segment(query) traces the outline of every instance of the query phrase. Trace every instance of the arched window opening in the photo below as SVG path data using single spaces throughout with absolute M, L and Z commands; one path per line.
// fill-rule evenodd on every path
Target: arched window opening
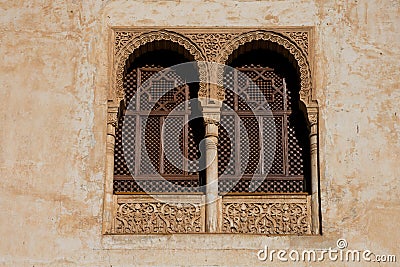
M 320 233 L 319 173 L 318 164 L 318 102 L 314 99 L 312 72 L 313 67 L 312 30 L 306 26 L 294 29 L 202 29 L 178 28 L 173 30 L 161 29 L 113 29 L 113 62 L 107 120 L 107 164 L 105 190 L 103 232 L 117 234 L 198 233 L 289 234 L 299 235 Z M 226 64 L 232 68 L 209 67 L 204 61 Z M 198 63 L 175 67 L 180 64 L 193 61 Z M 201 83 L 191 83 L 201 79 Z
M 120 111 L 119 121 L 116 130 L 114 165 L 114 194 L 154 192 L 196 192 L 200 183 L 199 164 L 193 164 L 194 160 L 199 158 L 199 150 L 198 145 L 204 134 L 203 122 L 201 118 L 190 120 L 192 114 L 199 112 L 197 103 L 188 100 L 196 98 L 199 87 L 197 83 L 185 84 L 187 77 L 167 67 L 194 60 L 181 46 L 163 41 L 156 41 L 143 46 L 132 54 L 127 61 L 124 77 L 124 89 L 127 107 Z M 167 88 L 173 88 L 164 94 Z M 197 72 L 194 69 L 191 73 Z
M 228 60 L 229 65 L 245 75 L 239 75 L 234 72 L 224 74 L 224 85 L 234 89 L 237 94 L 227 89 L 224 102 L 227 107 L 221 113 L 221 120 L 233 121 L 227 126 L 231 128 L 220 127 L 219 132 L 218 156 L 219 170 L 219 192 L 248 193 L 252 192 L 261 193 L 300 193 L 310 191 L 310 166 L 309 133 L 305 115 L 299 108 L 300 100 L 299 96 L 300 82 L 296 61 L 279 45 L 265 41 L 254 41 L 241 46 L 233 52 Z M 270 126 L 267 118 L 252 112 L 261 104 L 267 102 L 272 114 L 275 127 L 275 134 Z M 245 136 L 250 141 L 248 146 L 241 146 L 230 142 L 228 132 L 238 129 L 236 138 L 239 140 Z M 249 94 L 252 90 L 251 86 L 257 86 L 265 97 L 259 101 L 250 101 Z M 247 161 L 247 169 L 240 170 L 235 162 L 242 162 Z M 265 180 L 258 183 L 251 183 L 252 179 L 266 176 Z M 275 137 L 275 152 L 268 148 Z M 232 151 L 236 154 L 234 162 L 228 160 L 231 156 Z M 254 84 L 250 85 L 245 81 L 244 77 L 248 77 Z M 235 120 L 234 112 L 238 115 Z M 272 159 L 272 164 L 267 162 Z M 238 177 L 239 173 L 244 175 Z

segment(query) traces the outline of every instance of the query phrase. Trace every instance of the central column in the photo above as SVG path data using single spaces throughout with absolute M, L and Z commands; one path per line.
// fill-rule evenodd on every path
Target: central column
M 205 127 L 205 139 L 206 183 L 205 187 L 206 191 L 205 201 L 205 210 L 206 216 L 205 220 L 206 232 L 213 233 L 221 232 L 222 226 L 222 199 L 218 191 L 218 153 L 217 149 L 218 141 L 218 133 L 222 103 L 224 99 L 223 81 L 224 65 L 210 62 L 200 62 L 198 66 L 201 80 L 199 92 L 199 98 L 202 109 Z
M 217 149 L 218 139 L 218 132 L 220 117 L 220 111 L 221 103 L 217 101 L 208 100 L 206 104 L 203 107 L 203 115 L 205 127 L 206 165 L 206 232 L 221 232 L 221 220 L 222 216 L 221 211 L 222 206 L 221 198 L 218 193 L 218 153 Z

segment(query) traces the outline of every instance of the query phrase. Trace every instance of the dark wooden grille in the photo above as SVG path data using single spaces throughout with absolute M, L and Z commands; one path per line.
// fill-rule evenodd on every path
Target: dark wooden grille
M 239 181 L 235 179 L 227 179 L 229 178 L 219 180 L 219 191 L 222 192 L 247 193 L 249 192 L 262 193 L 295 193 L 304 192 L 305 189 L 303 180 L 298 178 L 290 179 L 284 178 L 280 178 L 276 177 L 276 179 L 268 178 L 263 181 L 251 183 L 251 179 L 245 178 L 240 179 Z
M 296 127 L 289 122 L 289 118 L 292 114 L 292 92 L 286 85 L 285 80 L 276 73 L 274 69 L 261 66 L 246 65 L 235 69 L 239 71 L 228 71 L 224 77 L 224 86 L 232 90 L 227 90 L 224 103 L 227 107 L 223 108 L 222 118 L 229 118 L 226 129 L 222 125 L 219 132 L 220 136 L 218 147 L 219 177 L 219 192 L 301 192 L 305 191 L 304 182 L 304 145 L 299 138 Z M 226 133 L 235 129 L 240 129 L 236 133 L 235 140 L 230 140 L 226 137 Z M 260 115 L 257 111 L 268 107 L 273 115 Z M 231 156 L 229 151 L 235 151 L 235 156 L 232 165 L 228 160 Z M 268 175 L 265 180 L 260 179 L 252 182 L 253 178 L 264 177 Z M 270 148 L 274 143 L 275 137 L 275 152 Z M 235 119 L 234 112 L 238 115 Z
M 292 113 L 292 99 L 294 92 L 287 88 L 285 81 L 273 69 L 259 66 L 244 66 L 237 68 L 242 74 L 231 72 L 224 77 L 224 85 L 234 89 L 237 93 L 227 90 L 225 104 L 230 108 L 223 108 L 218 147 L 219 181 L 219 192 L 302 192 L 306 189 L 304 184 L 305 152 L 304 146 L 295 123 L 290 120 Z M 116 131 L 116 139 L 114 165 L 114 193 L 133 192 L 198 192 L 200 183 L 198 170 L 199 166 L 191 161 L 198 158 L 199 153 L 198 144 L 199 136 L 194 136 L 199 129 L 190 124 L 185 124 L 191 111 L 190 105 L 182 104 L 191 97 L 188 85 L 177 86 L 180 78 L 173 71 L 160 74 L 161 66 L 145 66 L 133 69 L 126 74 L 124 81 L 127 100 L 131 102 L 130 109 L 125 112 L 125 116 L 121 116 Z M 271 109 L 273 117 L 264 117 L 252 112 L 267 106 Z M 182 160 L 180 157 L 167 159 L 162 147 L 174 154 L 183 154 L 189 161 Z M 161 130 L 165 124 L 167 132 L 172 132 L 179 136 L 178 145 L 169 135 L 163 136 Z M 261 177 L 266 174 L 269 165 L 267 180 L 257 182 L 251 181 L 253 177 Z M 275 154 L 267 147 L 273 142 L 274 134 L 276 138 Z M 123 150 L 122 138 L 132 140 Z M 141 160 L 148 154 L 150 164 L 142 164 Z M 123 124 L 129 127 L 132 131 L 122 131 Z M 143 111 L 151 111 L 150 116 L 144 118 Z M 166 117 L 173 108 L 177 112 L 172 116 Z M 145 87 L 140 94 L 136 93 L 139 86 Z M 162 175 L 167 181 L 157 178 L 158 173 Z M 273 121 L 275 125 L 275 133 L 270 125 Z M 254 83 L 249 83 L 247 77 L 251 78 Z M 256 94 L 257 90 L 261 90 L 262 95 Z M 152 76 L 151 82 L 145 82 Z M 246 142 L 247 146 L 239 145 Z M 139 129 L 145 129 L 142 133 Z M 167 93 L 163 94 L 167 88 Z
M 235 146 L 236 144 L 235 137 L 236 139 L 235 132 L 235 117 L 232 115 L 222 115 L 222 121 L 227 122 L 224 124 L 219 129 L 218 154 L 220 155 L 218 158 L 218 167 L 219 165 L 218 172 L 220 176 L 223 173 L 234 175 L 235 173 L 236 157 L 235 159 L 236 150 Z
M 131 192 L 159 192 L 198 191 L 199 182 L 198 177 L 198 166 L 193 160 L 197 159 L 199 152 L 198 145 L 195 139 L 195 132 L 192 125 L 187 123 L 191 110 L 190 105 L 186 102 L 190 97 L 190 89 L 173 70 L 165 70 L 160 66 L 146 66 L 134 68 L 125 75 L 124 86 L 127 99 L 130 103 L 128 108 L 120 118 L 116 131 L 115 155 L 114 160 L 114 193 Z M 181 155 L 185 156 L 169 157 L 162 151 L 169 151 L 168 155 Z M 128 141 L 123 148 L 123 138 Z M 169 114 L 174 109 L 174 115 Z M 163 126 L 166 134 L 162 133 Z M 160 175 L 167 180 L 160 179 Z
M 182 180 L 184 179 L 167 181 L 165 180 L 153 180 L 149 179 L 145 180 L 140 180 L 140 185 L 134 180 L 121 177 L 116 178 L 118 179 L 114 179 L 114 193 L 145 192 L 199 192 L 199 180 Z

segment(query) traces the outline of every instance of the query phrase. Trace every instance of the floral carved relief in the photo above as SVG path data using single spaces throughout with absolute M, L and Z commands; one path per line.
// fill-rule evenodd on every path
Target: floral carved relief
M 295 31 L 293 32 L 284 32 L 284 36 L 285 35 L 291 40 L 296 43 L 299 48 L 301 48 L 304 53 L 308 55 L 309 43 L 309 33 L 306 31 Z
M 135 234 L 152 233 L 194 233 L 203 231 L 203 220 L 200 207 L 193 204 L 185 203 L 172 204 L 168 203 L 152 202 L 148 202 L 144 203 L 119 203 L 117 208 L 115 220 L 115 233 Z
M 229 33 L 199 33 L 195 34 L 187 34 L 186 36 L 192 40 L 203 50 L 205 55 L 206 55 L 208 61 L 212 62 L 216 61 L 217 56 L 219 52 L 223 47 L 226 43 L 234 37 L 238 35 L 239 34 Z
M 297 235 L 308 234 L 310 233 L 310 229 L 309 210 L 306 203 L 239 203 L 241 202 L 233 203 L 229 202 L 223 204 L 223 232 L 234 233 L 268 234 L 293 234 Z

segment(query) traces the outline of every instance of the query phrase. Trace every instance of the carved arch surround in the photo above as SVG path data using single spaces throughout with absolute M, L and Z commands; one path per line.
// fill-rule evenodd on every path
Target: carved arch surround
M 115 88 L 112 89 L 115 93 L 115 100 L 118 102 L 124 99 L 123 77 L 125 65 L 127 60 L 133 51 L 146 44 L 155 41 L 170 41 L 178 44 L 182 46 L 193 56 L 195 61 L 206 61 L 206 58 L 200 48 L 193 42 L 188 38 L 178 33 L 170 31 L 164 30 L 160 30 L 156 31 L 153 31 L 141 34 L 131 39 L 122 47 L 116 52 L 115 59 L 116 72 L 115 73 Z
M 300 72 L 300 78 L 301 84 L 299 95 L 300 93 L 300 99 L 307 105 L 311 102 L 312 88 L 312 82 L 310 66 L 307 57 L 301 49 L 291 40 L 287 37 L 271 31 L 255 30 L 257 31 L 252 31 L 241 34 L 226 43 L 217 57 L 216 61 L 221 64 L 226 64 L 229 57 L 232 53 L 242 45 L 254 41 L 263 40 L 272 42 L 282 46 L 294 57 L 298 65 Z
M 225 64 L 232 53 L 242 45 L 254 41 L 263 40 L 278 44 L 288 51 L 292 55 L 296 61 L 300 72 L 300 99 L 307 107 L 312 101 L 312 81 L 311 72 L 307 49 L 308 45 L 308 38 L 305 47 L 291 34 L 283 34 L 279 32 L 263 30 L 255 30 L 239 33 L 232 33 L 226 38 L 222 38 L 219 45 L 220 47 L 219 52 L 215 57 L 209 58 L 205 52 L 204 48 L 192 38 L 198 34 L 189 35 L 175 31 L 163 30 L 152 30 L 154 31 L 145 32 L 135 35 L 131 35 L 128 40 L 119 47 L 115 52 L 115 57 L 114 61 L 115 65 L 114 79 L 111 97 L 117 103 L 124 99 L 123 78 L 126 61 L 133 52 L 133 51 L 150 42 L 164 40 L 173 42 L 182 46 L 193 56 L 195 61 L 215 61 L 221 64 Z M 207 74 L 203 67 L 199 67 L 200 79 L 205 81 Z M 218 85 L 216 95 L 223 100 L 224 96 L 223 88 Z M 205 97 L 206 95 L 204 84 L 198 93 Z
M 255 28 L 220 28 L 216 27 L 202 28 L 172 28 L 168 30 L 156 27 L 152 28 L 117 27 L 112 29 L 111 48 L 110 85 L 107 124 L 107 170 L 105 187 L 103 233 L 115 233 L 115 221 L 118 216 L 115 207 L 126 202 L 131 203 L 141 196 L 120 196 L 113 193 L 115 130 L 118 122 L 119 104 L 125 98 L 123 83 L 124 74 L 127 61 L 132 53 L 147 44 L 156 41 L 170 41 L 183 47 L 188 53 L 192 55 L 195 61 L 213 61 L 224 65 L 232 53 L 242 45 L 254 41 L 268 41 L 279 45 L 292 55 L 298 66 L 300 78 L 300 100 L 304 103 L 310 126 L 311 164 L 312 168 L 311 177 L 311 193 L 292 200 L 293 196 L 274 196 L 274 199 L 263 199 L 255 197 L 245 201 L 235 196 L 233 199 L 228 199 L 222 204 L 226 206 L 234 206 L 238 203 L 246 203 L 243 207 L 252 212 L 252 207 L 261 203 L 267 207 L 270 203 L 298 203 L 305 207 L 304 212 L 307 216 L 305 231 L 300 234 L 311 233 L 316 234 L 320 233 L 320 218 L 318 152 L 318 105 L 312 94 L 312 79 L 313 49 L 309 48 L 312 32 L 310 27 L 275 28 L 262 30 Z M 224 96 L 224 90 L 222 86 L 207 87 L 200 83 L 199 96 L 208 96 L 211 92 L 206 90 L 210 88 L 215 96 L 222 100 Z M 207 69 L 199 64 L 200 79 L 207 82 Z M 304 214 L 296 213 L 291 213 L 287 216 L 298 221 Z M 206 211 L 196 212 L 195 216 L 201 216 L 204 220 Z M 181 200 L 182 195 L 177 195 L 170 198 Z M 269 218 L 270 214 L 264 213 L 262 218 Z M 287 234 L 299 234 L 290 230 Z M 222 228 L 222 219 L 217 219 Z M 226 212 L 224 216 L 230 216 L 230 212 Z M 203 201 L 196 198 L 195 203 Z M 143 200 L 146 204 L 149 200 Z

